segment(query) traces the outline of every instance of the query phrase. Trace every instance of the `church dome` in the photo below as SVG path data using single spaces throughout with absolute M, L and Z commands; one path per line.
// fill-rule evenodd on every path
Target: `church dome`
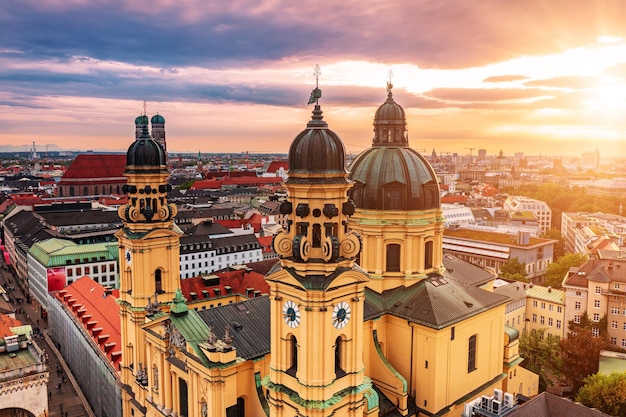
M 164 117 L 158 114 L 155 114 L 151 119 L 151 123 L 154 124 L 165 124 L 165 122 Z
M 349 193 L 357 208 L 377 210 L 422 210 L 440 207 L 439 189 L 436 175 L 427 160 L 420 154 L 408 146 L 405 111 L 393 99 L 391 87 L 389 83 L 387 100 L 377 109 L 374 122 L 374 137 L 372 147 L 360 154 L 351 164 L 349 177 L 356 183 Z
M 157 167 L 166 166 L 166 159 L 164 150 L 158 143 L 151 138 L 145 125 L 144 125 L 142 133 L 140 137 L 129 146 L 126 159 L 127 166 L 138 166 L 147 167 L 145 166 Z
M 313 111 L 312 119 L 307 123 L 307 128 L 295 137 L 290 147 L 289 154 L 289 178 L 323 174 L 327 176 L 335 174 L 345 177 L 347 172 L 345 168 L 345 149 L 343 143 L 337 134 L 328 128 L 327 124 L 323 119 L 322 112 L 320 106 L 316 105 Z
M 147 115 L 141 115 L 136 117 L 135 122 L 136 126 L 145 125 L 149 124 L 148 123 L 148 119 Z

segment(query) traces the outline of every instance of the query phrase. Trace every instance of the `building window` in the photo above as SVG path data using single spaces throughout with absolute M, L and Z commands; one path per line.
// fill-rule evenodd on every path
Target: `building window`
M 545 318 L 542 314 L 542 316 L 540 316 L 540 324 L 543 325 L 545 324 Z
M 477 369 L 476 364 L 477 342 L 477 335 L 473 335 L 469 338 L 468 347 L 468 373 L 469 373 Z
M 73 275 L 73 270 L 69 268 L 66 269 L 67 273 L 67 277 L 72 277 Z
M 533 307 L 537 307 L 538 306 L 538 302 L 537 300 L 533 300 Z
M 451 327 L 450 340 L 454 340 L 455 338 L 455 326 L 453 326 Z
M 162 274 L 161 269 L 156 269 L 154 274 L 155 290 L 156 293 L 163 293 L 162 284 Z
M 620 308 L 618 307 L 612 307 L 611 310 L 611 314 L 614 315 L 619 315 L 620 313 Z
M 562 313 L 563 309 L 562 311 L 562 306 L 557 306 L 557 311 L 558 313 Z
M 386 262 L 386 270 L 389 272 L 400 272 L 400 244 L 388 244 L 386 252 L 387 257 Z
M 600 300 L 594 300 L 594 308 L 600 308 Z
M 298 366 L 298 349 L 297 340 L 295 336 L 291 335 L 289 339 L 290 368 L 287 371 L 287 373 L 293 376 L 296 374 Z
M 561 329 L 562 325 L 562 324 L 561 320 L 556 320 L 556 327 L 557 329 Z
M 532 322 L 535 323 L 537 322 L 537 314 L 533 313 L 532 318 Z
M 619 291 L 620 287 L 620 283 L 619 282 L 615 282 L 614 285 L 614 289 L 618 289 Z
M 626 339 L 622 339 L 621 343 L 621 347 L 624 348 L 626 348 Z
M 594 338 L 599 336 L 599 329 L 595 327 L 593 327 L 592 330 L 592 337 L 594 337 Z
M 548 326 L 551 327 L 553 326 L 553 318 L 548 318 Z
M 617 338 L 615 337 L 611 337 L 610 340 L 610 344 L 615 345 L 617 345 Z
M 549 304 L 548 308 L 549 306 L 549 311 L 553 311 L 554 307 L 554 305 L 550 304 Z
M 541 309 L 545 309 L 546 305 L 545 301 L 544 303 L 543 301 L 541 304 Z
M 337 337 L 335 344 L 335 373 L 337 378 L 338 378 L 346 374 L 343 368 L 344 359 L 343 356 L 345 354 L 344 349 L 345 349 L 344 345 L 344 341 L 341 337 Z
M 429 241 L 425 243 L 425 263 L 424 267 L 425 269 L 429 269 L 433 268 L 433 242 Z
M 576 300 L 574 308 L 577 310 L 580 310 L 581 308 L 581 302 L 577 301 Z
M 90 273 L 90 268 L 89 266 L 85 266 L 84 269 L 85 275 L 89 275 Z
M 575 323 L 579 324 L 580 322 L 580 315 L 575 315 L 573 320 L 574 322 Z
M 582 294 L 582 292 L 580 291 L 576 291 L 576 296 L 581 296 Z
M 617 329 L 618 327 L 618 322 L 616 321 L 612 321 L 611 324 L 611 328 L 613 329 Z
M 597 294 L 601 294 L 601 287 L 599 286 L 595 286 L 595 293 Z
M 594 313 L 593 316 L 593 321 L 595 322 L 599 322 L 600 318 L 600 317 L 599 313 Z

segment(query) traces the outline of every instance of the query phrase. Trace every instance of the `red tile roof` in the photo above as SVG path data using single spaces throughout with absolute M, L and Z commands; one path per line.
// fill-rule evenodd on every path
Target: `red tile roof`
M 16 327 L 21 326 L 22 323 L 20 321 L 9 316 L 8 315 L 0 314 L 0 338 L 4 338 L 7 336 L 11 336 L 15 334 L 9 329 L 12 327 Z
M 266 171 L 266 172 L 271 173 L 275 173 L 281 168 L 283 168 L 286 172 L 289 168 L 289 164 L 288 161 L 272 161 L 268 167 Z
M 269 287 L 263 275 L 254 271 L 240 270 L 232 270 L 234 271 L 220 272 L 213 273 L 219 278 L 219 285 L 207 285 L 204 277 L 198 277 L 183 279 L 180 282 L 182 292 L 187 301 L 192 303 L 191 291 L 197 294 L 197 300 L 205 300 L 219 297 L 227 294 L 225 287 L 230 286 L 233 294 L 247 295 L 247 290 L 250 288 L 263 294 L 269 294 Z M 215 293 L 216 287 L 220 292 L 220 296 Z M 202 291 L 206 291 L 206 296 Z
M 268 253 L 273 252 L 272 246 L 273 242 L 273 236 L 262 236 L 264 237 L 259 237 L 257 238 L 262 248 L 262 253 Z
M 79 154 L 74 160 L 63 175 L 62 179 L 82 179 L 91 178 L 98 179 L 100 178 L 109 180 L 115 178 L 126 183 L 126 178 L 122 175 L 126 168 L 126 154 L 90 154 Z
M 464 196 L 452 195 L 448 195 L 441 198 L 441 203 L 462 203 L 464 204 L 468 202 L 468 198 Z
M 232 186 L 260 186 L 270 184 L 280 184 L 283 180 L 279 177 L 258 177 L 237 177 L 209 180 L 201 180 L 193 182 L 195 183 L 189 188 L 193 190 L 210 189 L 219 189 L 223 186 L 231 185 Z
M 62 290 L 54 294 L 67 308 L 74 316 L 76 321 L 86 330 L 115 369 L 119 370 L 122 349 L 120 332 L 121 326 L 119 311 L 119 305 L 115 302 L 119 296 L 118 290 L 112 290 L 110 294 L 105 295 L 105 288 L 90 277 L 84 276 Z

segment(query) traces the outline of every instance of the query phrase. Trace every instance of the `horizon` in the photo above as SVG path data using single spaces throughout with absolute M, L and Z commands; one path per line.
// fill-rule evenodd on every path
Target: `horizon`
M 510 2 L 494 0 L 460 3 L 450 0 L 386 4 L 349 0 L 325 13 L 331 2 L 296 5 L 283 1 L 263 5 L 246 0 L 230 5 L 194 0 L 173 7 L 167 0 L 126 2 L 118 0 L 82 1 L 9 0 L 0 19 L 0 35 L 6 42 L 0 49 L 0 144 L 30 149 L 34 140 L 39 152 L 52 145 L 69 150 L 125 151 L 134 138 L 134 118 L 143 113 L 163 115 L 170 153 L 286 153 L 293 138 L 306 127 L 312 109 L 305 104 L 315 84 L 314 67 L 320 65 L 321 106 L 330 128 L 341 137 L 349 153 L 358 153 L 372 145 L 374 112 L 386 99 L 386 83 L 391 80 L 395 101 L 405 109 L 410 146 L 419 151 L 443 153 L 482 147 L 491 155 L 499 152 L 572 157 L 598 149 L 603 156 L 626 156 L 626 25 L 626 4 L 617 0 L 599 0 L 572 4 L 567 0 Z

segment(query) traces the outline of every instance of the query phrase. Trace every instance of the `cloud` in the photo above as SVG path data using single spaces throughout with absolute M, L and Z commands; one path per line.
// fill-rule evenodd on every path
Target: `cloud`
M 498 75 L 496 76 L 490 76 L 483 80 L 485 82 L 508 82 L 524 80 L 528 79 L 529 77 L 522 75 Z
M 531 80 L 524 83 L 526 86 L 539 87 L 543 87 L 575 89 L 587 89 L 597 87 L 597 78 L 590 76 L 562 76 L 548 79 Z

